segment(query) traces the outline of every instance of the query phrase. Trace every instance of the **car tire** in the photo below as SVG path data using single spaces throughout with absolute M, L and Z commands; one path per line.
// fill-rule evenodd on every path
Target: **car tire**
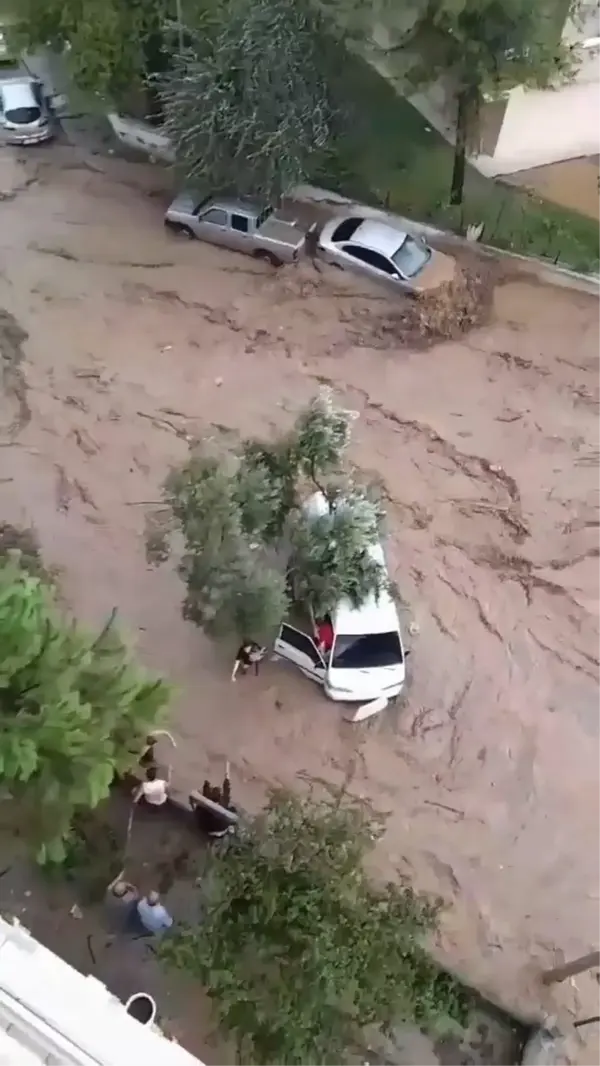
M 253 258 L 269 263 L 274 267 L 279 267 L 283 265 L 283 261 L 273 253 L 263 249 L 259 249 L 253 253 Z
M 194 239 L 193 231 L 187 226 L 185 224 L 174 222 L 168 219 L 166 219 L 164 223 L 166 229 L 170 232 L 176 235 L 185 237 L 188 239 Z

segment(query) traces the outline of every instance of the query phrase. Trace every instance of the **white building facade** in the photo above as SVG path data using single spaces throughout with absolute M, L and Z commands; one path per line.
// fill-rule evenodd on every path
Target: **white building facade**
M 544 90 L 516 88 L 498 100 L 490 100 L 483 106 L 479 126 L 477 151 L 473 151 L 471 161 L 487 176 L 502 175 L 570 159 L 600 154 L 600 0 L 585 0 L 576 23 L 569 21 L 564 25 L 563 40 L 575 45 L 579 52 L 580 64 L 574 79 L 567 84 Z M 454 137 L 454 99 L 449 87 L 440 82 L 425 93 L 417 94 L 411 101 L 417 108 L 449 141 Z
M 155 1025 L 143 1025 L 130 1015 L 123 1004 L 99 981 L 91 975 L 84 976 L 38 942 L 16 920 L 12 925 L 0 917 L 0 1066 L 139 1066 L 204 1066 L 201 1062 L 175 1042 L 167 1039 Z

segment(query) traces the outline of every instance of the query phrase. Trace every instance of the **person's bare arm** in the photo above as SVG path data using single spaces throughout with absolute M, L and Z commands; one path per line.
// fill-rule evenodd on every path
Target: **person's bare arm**
M 240 660 L 236 659 L 234 663 L 234 664 L 231 676 L 231 681 L 234 682 L 240 666 Z
M 123 879 L 124 871 L 124 867 L 117 876 L 112 880 L 108 886 L 108 890 L 111 890 L 114 886 L 116 884 Z
M 133 794 L 133 802 L 137 804 L 143 795 L 144 789 L 142 783 L 134 789 Z

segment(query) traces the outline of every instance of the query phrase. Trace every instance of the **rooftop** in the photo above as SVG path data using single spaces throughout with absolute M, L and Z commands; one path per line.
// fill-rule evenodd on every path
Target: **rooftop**
M 124 1006 L 102 983 L 92 976 L 84 976 L 34 939 L 29 932 L 16 921 L 12 925 L 0 917 L 0 1063 L 22 1066 L 121 1066 L 125 1063 L 150 1062 L 155 1066 L 204 1066 L 201 1062 L 175 1042 L 167 1039 L 156 1026 L 146 1027 L 129 1015 Z

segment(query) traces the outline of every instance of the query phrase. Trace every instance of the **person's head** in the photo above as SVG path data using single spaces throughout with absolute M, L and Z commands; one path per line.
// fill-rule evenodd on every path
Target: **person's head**
M 128 890 L 127 884 L 123 881 L 117 881 L 112 887 L 112 892 L 115 897 L 119 898 L 123 898 L 126 894 Z
M 246 638 L 242 641 L 242 648 L 247 652 L 251 651 L 254 645 L 253 646 L 253 641 L 250 640 Z
M 160 896 L 158 892 L 153 890 L 147 894 L 147 901 L 150 906 L 154 906 L 160 903 Z
M 149 781 L 155 781 L 157 778 L 157 771 L 156 767 L 149 767 L 146 772 L 146 779 Z

